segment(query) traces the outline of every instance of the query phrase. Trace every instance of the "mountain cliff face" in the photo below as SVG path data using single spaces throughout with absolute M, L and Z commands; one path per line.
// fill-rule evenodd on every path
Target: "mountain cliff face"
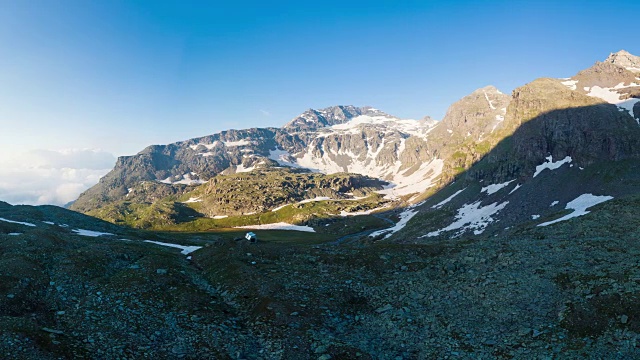
M 125 199 L 131 188 L 141 181 L 156 181 L 173 185 L 198 185 L 219 174 L 231 174 L 278 166 L 298 167 L 326 173 L 347 172 L 376 177 L 382 180 L 391 181 L 406 189 L 396 192 L 402 195 L 419 192 L 425 188 L 407 188 L 416 177 L 423 177 L 428 173 L 434 176 L 418 180 L 430 181 L 438 174 L 439 163 L 433 155 L 427 152 L 426 135 L 436 122 L 427 118 L 420 121 L 399 119 L 369 107 L 338 106 L 319 110 L 309 110 L 279 129 L 275 128 L 236 130 L 231 130 L 212 135 L 171 144 L 150 146 L 134 156 L 121 157 L 112 171 L 100 180 L 99 184 L 83 193 L 71 208 L 83 212 L 98 208 L 113 202 Z
M 381 233 L 400 241 L 418 242 L 427 241 L 435 237 L 458 237 L 464 234 L 497 234 L 518 226 L 546 226 L 559 220 L 572 218 L 572 214 L 586 214 L 588 208 L 617 197 L 624 197 L 640 192 L 637 173 L 640 162 L 640 119 L 637 104 L 640 79 L 632 70 L 614 63 L 621 56 L 628 61 L 623 64 L 633 64 L 626 52 L 620 52 L 569 79 L 539 79 L 514 90 L 499 128 L 502 132 L 492 149 L 473 164 L 437 195 L 404 213 L 411 214 L 412 220 L 404 231 Z M 468 161 L 471 153 L 466 151 Z
M 537 183 L 551 174 L 543 169 L 561 169 L 552 174 L 564 173 L 566 167 L 574 178 L 595 187 L 597 183 L 586 178 L 582 170 L 609 162 L 636 161 L 640 156 L 640 95 L 639 58 L 622 50 L 567 79 L 539 79 L 514 90 L 510 96 L 491 86 L 481 88 L 452 104 L 442 120 L 403 120 L 370 107 L 336 106 L 318 110 L 309 109 L 280 128 L 259 128 L 225 131 L 215 134 L 162 146 L 150 146 L 134 156 L 120 158 L 115 168 L 94 187 L 85 191 L 71 208 L 85 213 L 121 201 L 151 204 L 156 199 L 191 194 L 197 186 L 217 177 L 248 172 L 263 172 L 275 167 L 288 167 L 327 174 L 342 173 L 361 174 L 387 183 L 375 191 L 397 207 L 410 206 L 399 215 L 402 224 L 414 224 L 413 215 L 433 213 L 427 206 L 444 194 L 453 194 L 466 188 L 475 188 L 446 206 L 459 206 L 458 211 L 477 203 L 475 211 L 488 211 L 496 219 L 508 213 L 509 223 L 516 224 L 555 210 L 537 207 L 540 214 L 529 214 L 531 206 L 521 206 L 528 201 L 533 204 L 532 197 L 546 198 L 537 194 L 548 186 Z M 236 215 L 244 212 L 267 211 L 276 205 L 272 202 L 255 201 L 257 208 L 213 206 L 216 201 L 227 202 L 218 191 L 209 193 L 213 198 L 206 201 L 218 216 Z M 161 185 L 141 198 L 129 195 L 140 183 L 151 181 Z M 574 186 L 562 190 L 566 205 L 584 189 Z M 327 187 L 316 192 L 332 199 L 339 198 Z M 611 186 L 605 187 L 623 193 L 631 188 Z M 240 198 L 230 187 L 227 197 Z M 506 190 L 500 191 L 481 190 L 492 186 Z M 495 197 L 507 190 L 511 196 Z M 314 198 L 308 194 L 296 200 Z M 531 191 L 515 190 L 531 186 Z

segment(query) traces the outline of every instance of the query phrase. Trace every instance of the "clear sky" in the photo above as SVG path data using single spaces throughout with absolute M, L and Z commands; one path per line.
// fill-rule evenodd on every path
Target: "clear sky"
M 164 144 L 233 128 L 280 126 L 307 108 L 320 108 L 337 104 L 369 105 L 403 118 L 442 117 L 451 103 L 480 87 L 491 84 L 506 92 L 541 76 L 568 77 L 621 49 L 640 55 L 637 27 L 640 1 L 507 1 L 332 1 L 178 1 L 0 0 L 0 162 L 34 150 L 99 149 L 116 156 L 134 154 L 150 144 Z M 0 200 L 3 184 L 10 182 L 10 175 L 0 172 Z M 75 159 L 68 150 L 60 154 L 68 161 Z M 77 166 L 99 167 L 92 163 Z M 33 161 L 33 155 L 21 162 Z

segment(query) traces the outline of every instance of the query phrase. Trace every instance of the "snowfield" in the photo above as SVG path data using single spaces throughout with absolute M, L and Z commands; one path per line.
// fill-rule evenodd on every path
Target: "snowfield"
M 211 144 L 208 144 L 200 143 L 193 145 L 188 146 L 193 150 L 196 151 L 199 146 L 202 146 L 208 149 L 209 150 L 211 150 L 219 144 L 221 143 L 219 141 L 215 141 Z
M 144 242 L 149 243 L 157 244 L 158 245 L 176 248 L 181 249 L 181 254 L 187 255 L 193 252 L 202 248 L 201 246 L 187 246 L 170 243 L 167 243 L 149 240 L 144 240 Z
M 566 86 L 570 89 L 572 90 L 576 90 L 577 88 L 577 86 L 578 80 L 567 80 L 560 83 Z
M 387 160 L 381 161 L 379 157 L 383 150 L 393 149 L 396 159 L 400 158 L 405 151 L 407 134 L 425 138 L 428 133 L 435 128 L 436 122 L 432 124 L 414 120 L 404 120 L 382 116 L 358 116 L 347 122 L 318 130 L 316 137 L 307 149 L 296 154 L 292 154 L 285 150 L 278 148 L 269 152 L 268 158 L 276 161 L 280 165 L 306 169 L 327 174 L 346 172 L 370 176 L 390 182 L 390 186 L 384 190 L 379 192 L 389 199 L 393 199 L 410 194 L 422 193 L 434 184 L 437 177 L 441 174 L 444 164 L 443 160 L 437 159 L 421 164 L 418 169 L 404 169 L 400 159 L 391 164 Z M 385 126 L 389 126 L 390 132 L 399 132 L 404 135 L 396 139 L 392 138 L 383 138 L 381 142 L 371 141 L 366 153 L 357 154 L 347 147 L 330 147 L 324 141 L 318 150 L 318 142 L 332 135 L 359 134 L 364 125 L 382 126 L 380 131 L 387 132 Z
M 436 205 L 432 206 L 433 209 L 437 209 L 441 207 L 449 202 L 456 196 L 465 190 L 467 188 L 460 190 L 455 193 Z
M 593 86 L 587 95 L 592 97 L 596 97 L 601 99 L 609 103 L 617 106 L 622 110 L 627 111 L 635 120 L 633 109 L 636 103 L 640 102 L 640 99 L 634 98 L 625 99 L 621 99 L 622 95 L 613 90 L 618 89 L 637 86 L 637 84 L 632 84 L 628 86 L 624 86 L 622 83 L 613 88 L 602 88 L 598 86 Z M 636 120 L 640 125 L 640 120 L 636 119 Z
M 573 159 L 569 156 L 567 156 L 563 159 L 555 162 L 553 162 L 552 154 L 546 158 L 547 161 L 542 164 L 537 166 L 534 174 L 533 177 L 535 177 L 541 173 L 544 169 L 554 170 L 557 169 L 566 163 L 571 163 Z
M 227 147 L 235 147 L 242 146 L 251 145 L 251 142 L 245 139 L 237 141 L 227 141 L 222 143 Z
M 375 237 L 386 233 L 385 239 L 389 237 L 394 233 L 400 230 L 405 227 L 408 222 L 419 212 L 408 207 L 408 209 L 404 211 L 399 215 L 400 221 L 394 226 L 390 228 L 385 229 L 376 231 L 369 234 L 369 237 Z
M 329 197 L 315 197 L 317 198 L 303 200 L 299 202 L 299 204 L 303 204 L 313 202 L 325 201 L 330 200 L 335 200 Z
M 295 168 L 300 168 L 301 166 L 297 164 L 295 158 L 291 154 L 284 150 L 276 148 L 275 150 L 270 150 L 268 158 L 275 161 L 279 164 L 283 166 L 287 166 Z
M 505 182 L 505 183 L 488 185 L 487 187 L 483 187 L 480 192 L 485 192 L 489 195 L 490 195 L 497 192 L 508 185 L 515 180 L 510 180 L 512 181 Z
M 459 236 L 467 230 L 473 230 L 474 234 L 477 235 L 481 234 L 489 224 L 495 221 L 491 216 L 503 209 L 509 202 L 508 201 L 500 204 L 495 203 L 482 207 L 480 205 L 480 201 L 470 204 L 466 204 L 459 209 L 454 222 L 448 226 L 442 229 L 428 233 L 420 238 L 437 236 L 446 231 L 461 229 L 453 236 Z
M 111 233 L 92 231 L 93 230 L 77 229 L 72 229 L 72 231 L 79 235 L 83 236 L 94 237 L 98 237 L 104 235 L 115 235 Z
M 597 196 L 590 194 L 583 194 L 578 197 L 570 202 L 566 205 L 565 209 L 570 209 L 575 210 L 569 214 L 555 220 L 550 221 L 539 224 L 536 226 L 547 226 L 559 222 L 567 220 L 572 218 L 581 216 L 590 213 L 586 210 L 589 208 L 600 203 L 613 199 L 613 196 Z
M 386 209 L 391 207 L 392 206 L 388 204 L 381 207 L 369 210 L 354 212 L 349 212 L 342 210 L 340 214 L 339 215 L 343 217 L 353 216 L 368 215 L 372 214 L 372 213 Z
M 276 223 L 256 225 L 238 226 L 233 228 L 249 229 L 264 230 L 287 230 L 307 232 L 316 232 L 312 227 L 306 226 L 295 225 L 282 222 L 278 222 L 280 223 Z
M 179 176 L 173 177 L 175 176 L 170 176 L 163 180 L 156 180 L 162 183 L 169 184 L 175 184 L 194 185 L 198 185 L 206 183 L 206 181 L 198 179 L 191 179 L 191 176 L 195 176 L 197 174 L 192 172 L 191 173 L 187 173 L 182 175 L 181 177 Z M 178 180 L 176 180 L 180 178 L 182 179 Z
M 10 223 L 14 223 L 28 226 L 33 227 L 37 226 L 36 225 L 31 223 L 15 221 L 6 219 L 4 218 L 0 218 L 0 221 L 2 221 Z

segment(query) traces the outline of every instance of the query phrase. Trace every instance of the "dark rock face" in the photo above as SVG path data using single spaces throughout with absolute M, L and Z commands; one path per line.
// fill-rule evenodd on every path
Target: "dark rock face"
M 637 124 L 628 114 L 619 110 L 615 105 L 602 103 L 599 99 L 587 96 L 567 88 L 554 79 L 539 79 L 514 91 L 512 101 L 506 116 L 505 125 L 513 135 L 495 149 L 485 162 L 497 167 L 492 176 L 497 182 L 532 174 L 536 165 L 543 163 L 546 157 L 550 155 L 557 160 L 570 155 L 576 163 L 585 166 L 600 160 L 620 160 L 640 155 L 640 129 Z M 485 171 L 471 171 L 467 174 L 469 178 L 479 180 L 488 176 Z
M 441 179 L 441 184 L 446 184 L 453 180 L 458 173 L 468 168 L 499 142 L 505 135 L 503 128 L 506 113 L 511 100 L 510 96 L 502 93 L 493 86 L 487 86 L 476 91 L 451 105 L 442 121 L 429 133 L 428 146 L 428 152 L 441 159 L 446 159 Z

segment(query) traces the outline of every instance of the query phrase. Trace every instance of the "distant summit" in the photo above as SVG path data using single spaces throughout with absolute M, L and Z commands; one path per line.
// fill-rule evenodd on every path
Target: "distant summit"
M 284 129 L 295 132 L 299 132 L 315 130 L 321 128 L 345 123 L 358 116 L 364 115 L 375 116 L 382 116 L 391 117 L 387 114 L 370 106 L 361 107 L 357 107 L 350 105 L 339 105 L 317 110 L 313 109 L 309 109 L 292 120 L 283 127 Z
M 621 50 L 615 53 L 611 53 L 605 61 L 619 66 L 624 67 L 629 70 L 635 72 L 640 72 L 640 57 L 633 55 L 628 52 L 624 50 Z

